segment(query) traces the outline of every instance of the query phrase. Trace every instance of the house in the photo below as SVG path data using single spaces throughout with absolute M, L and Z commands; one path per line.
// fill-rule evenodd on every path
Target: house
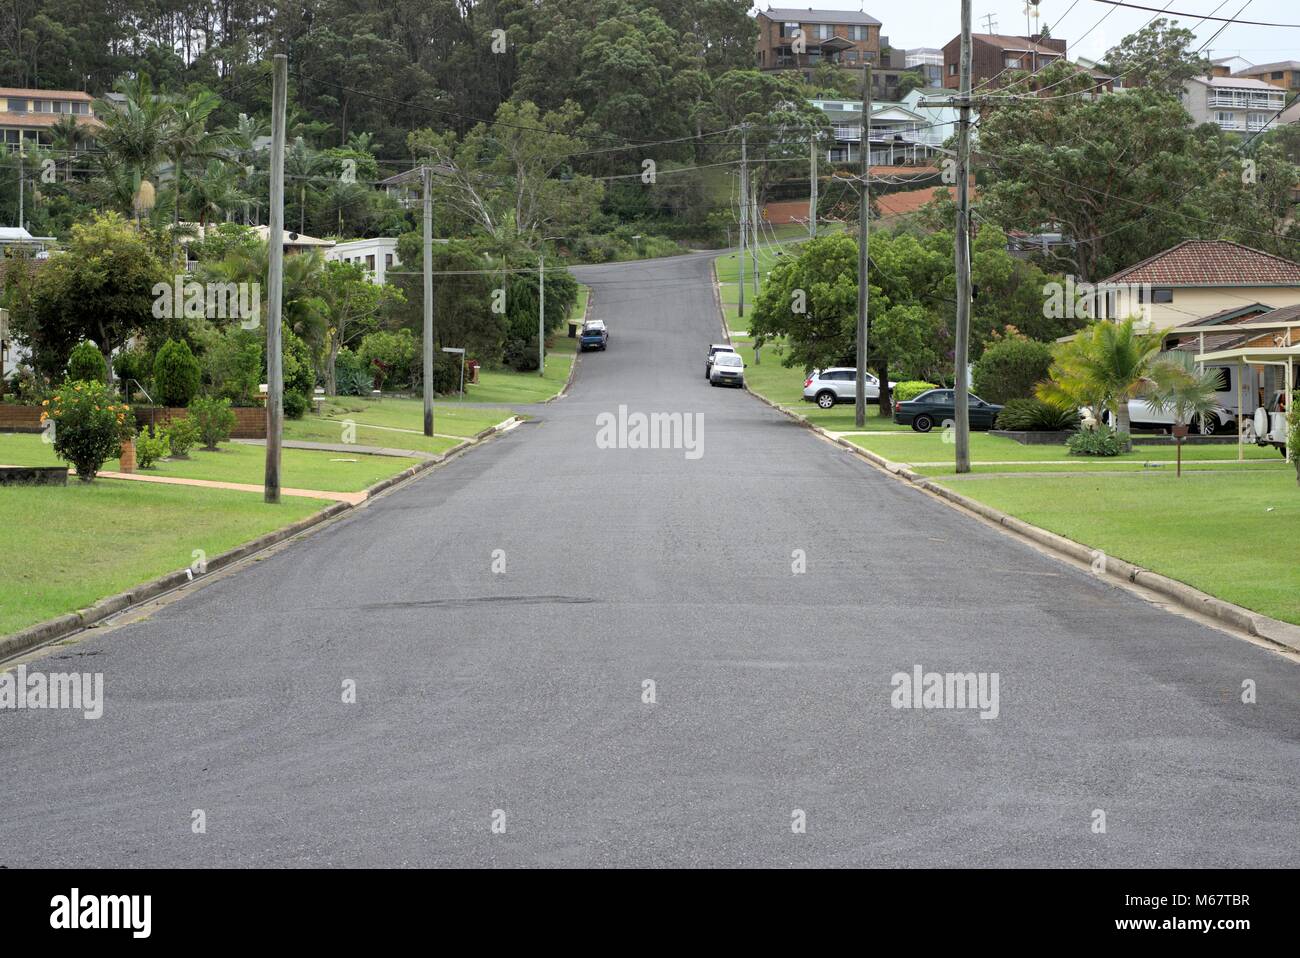
M 325 252 L 325 260 L 360 264 L 365 269 L 369 278 L 375 283 L 382 284 L 386 282 L 386 272 L 389 268 L 402 266 L 396 254 L 398 241 L 395 237 L 378 237 L 338 243 Z
M 1226 77 L 1250 68 L 1254 65 L 1251 62 L 1239 56 L 1211 59 L 1211 76 Z
M 1255 79 L 1293 93 L 1300 93 L 1300 61 L 1290 60 L 1249 67 L 1236 71 L 1234 77 Z
M 902 105 L 925 120 L 924 126 L 916 133 L 916 141 L 935 147 L 940 146 L 957 132 L 957 123 L 959 119 L 959 110 L 946 102 L 951 96 L 951 91 L 938 87 L 926 86 L 915 88 L 902 98 Z M 978 128 L 972 126 L 972 143 L 978 140 Z M 973 110 L 971 114 L 972 124 L 979 120 L 979 112 Z
M 882 45 L 880 33 L 881 22 L 863 12 L 789 8 L 771 8 L 757 13 L 759 33 L 756 45 L 756 65 L 762 71 L 801 70 L 805 80 L 811 80 L 815 68 L 823 62 L 833 62 L 845 69 L 860 70 L 867 61 L 879 65 Z
M 1122 319 L 1139 311 L 1157 331 L 1182 326 L 1190 321 L 1258 303 L 1273 309 L 1300 305 L 1300 264 L 1231 241 L 1188 240 L 1110 276 L 1097 285 L 1096 317 Z
M 56 242 L 56 238 L 49 236 L 33 236 L 23 227 L 0 227 L 0 253 L 9 248 L 22 249 L 32 254 L 37 258 L 48 258 L 48 248 Z
M 1038 35 L 1020 36 L 993 34 L 972 34 L 972 87 L 984 84 L 997 85 L 1000 77 L 1019 71 L 1036 73 L 1049 64 L 1066 58 L 1067 41 Z M 959 75 L 961 40 L 960 34 L 943 47 L 944 63 L 943 85 L 949 89 L 960 89 Z
M 928 87 L 939 87 L 943 86 L 944 64 L 943 49 L 922 47 L 904 50 L 904 63 L 908 70 L 919 72 L 924 78 L 924 84 Z
M 75 116 L 79 126 L 85 128 L 88 137 L 78 148 L 87 148 L 92 144 L 94 134 L 104 125 L 94 115 L 93 98 L 85 92 L 0 87 L 0 140 L 10 152 L 16 152 L 22 139 L 30 143 L 50 141 L 49 130 L 64 116 Z
M 923 112 L 909 108 L 901 102 L 873 102 L 869 128 L 871 148 L 870 164 L 892 165 L 922 162 L 934 153 L 931 121 Z M 813 99 L 811 104 L 824 112 L 830 120 L 834 141 L 827 145 L 826 160 L 831 163 L 859 163 L 862 128 L 862 100 Z
M 292 231 L 282 230 L 284 253 L 293 254 L 316 248 L 327 249 L 336 246 L 334 241 L 315 238 Z M 259 239 L 266 242 L 269 236 L 269 226 L 260 225 L 253 228 Z
M 1278 121 L 1280 125 L 1290 124 L 1300 122 L 1300 99 L 1298 99 L 1279 116 Z
M 405 210 L 412 210 L 421 208 L 423 203 L 422 180 L 422 174 L 419 168 L 400 173 L 381 180 L 378 185 L 386 192 L 389 197 L 397 201 Z
M 1271 129 L 1277 125 L 1278 118 L 1286 105 L 1286 91 L 1261 80 L 1249 78 L 1216 76 L 1193 78 L 1183 87 L 1182 100 L 1184 106 L 1196 124 L 1213 123 L 1225 131 L 1255 133 Z

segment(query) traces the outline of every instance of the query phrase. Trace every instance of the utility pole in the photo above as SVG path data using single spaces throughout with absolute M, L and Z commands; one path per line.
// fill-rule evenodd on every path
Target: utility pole
M 969 395 L 968 370 L 970 318 L 972 302 L 971 287 L 969 189 L 972 43 L 971 38 L 971 0 L 961 0 L 961 34 L 958 142 L 957 147 L 957 202 L 955 252 L 956 283 L 957 291 L 955 349 L 955 467 L 957 473 L 968 473 L 970 469 L 969 436 Z
M 811 239 L 815 239 L 817 235 L 818 179 L 818 151 L 817 134 L 814 130 L 810 136 L 810 193 L 809 216 L 809 234 Z
M 282 429 L 283 417 L 283 377 L 281 332 L 284 244 L 284 168 L 287 78 L 287 56 L 281 52 L 273 56 L 272 137 L 270 165 L 268 249 L 267 370 L 268 374 L 266 455 L 264 485 L 264 500 L 268 503 L 279 503 Z
M 742 124 L 741 128 L 742 138 L 740 176 L 740 245 L 738 257 L 739 261 L 739 301 L 738 316 L 744 317 L 745 262 L 748 233 L 748 187 L 747 164 L 747 140 L 748 124 Z
M 18 163 L 19 167 L 18 194 L 18 220 L 17 225 L 20 230 L 24 227 L 25 165 L 25 138 L 20 130 L 19 140 Z
M 858 244 L 858 309 L 856 337 L 855 406 L 855 426 L 859 429 L 865 428 L 866 392 L 866 369 L 868 358 L 868 300 L 869 294 L 868 259 L 870 197 L 869 182 L 870 154 L 871 78 L 871 63 L 864 61 L 862 79 L 862 108 L 860 134 L 860 198 Z
M 756 301 L 758 296 L 760 283 L 759 256 L 759 220 L 757 202 L 757 190 L 752 182 L 750 188 L 750 219 L 752 244 L 751 245 L 753 293 Z
M 423 433 L 431 438 L 434 434 L 433 397 L 433 298 L 432 267 L 432 195 L 431 190 L 432 170 L 428 165 L 421 165 L 423 197 Z
M 539 282 L 539 315 L 538 340 L 539 376 L 544 376 L 545 368 L 544 342 L 545 332 L 544 307 L 544 256 L 539 252 L 538 274 Z

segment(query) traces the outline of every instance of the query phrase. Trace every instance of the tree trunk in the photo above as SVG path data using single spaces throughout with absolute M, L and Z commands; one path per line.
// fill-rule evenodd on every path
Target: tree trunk
M 1116 409 L 1116 416 L 1117 434 L 1126 437 L 1121 448 L 1124 453 L 1131 452 L 1133 447 L 1129 436 L 1131 428 L 1130 423 L 1128 402 L 1127 398 L 1121 398 L 1118 402 Z
M 881 357 L 876 365 L 876 371 L 880 381 L 878 404 L 880 417 L 892 419 L 892 399 L 889 381 L 889 365 L 887 357 Z
M 327 369 L 327 379 L 326 388 L 327 394 L 333 397 L 337 395 L 337 386 L 336 361 L 340 346 L 336 336 L 331 342 L 329 352 L 329 357 Z

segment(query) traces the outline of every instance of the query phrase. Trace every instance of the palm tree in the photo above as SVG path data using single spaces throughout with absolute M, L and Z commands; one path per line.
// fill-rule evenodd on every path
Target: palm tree
M 70 181 L 74 155 L 80 145 L 88 139 L 86 132 L 73 114 L 61 114 L 54 124 L 49 129 L 52 149 L 64 155 L 65 172 L 64 176 L 65 182 Z
M 1190 353 L 1173 352 L 1152 365 L 1148 377 L 1147 400 L 1154 413 L 1172 415 L 1174 422 L 1173 432 L 1177 446 L 1177 476 L 1181 477 L 1181 447 L 1191 421 L 1196 418 L 1205 419 L 1215 414 L 1218 393 L 1222 385 L 1222 375 L 1218 370 L 1195 369 Z
M 1125 436 L 1125 450 L 1132 450 L 1127 438 L 1130 428 L 1128 404 L 1131 399 L 1142 397 L 1149 391 L 1148 371 L 1161 348 L 1161 336 L 1137 331 L 1134 318 L 1119 322 L 1099 321 L 1079 332 L 1075 338 L 1057 349 L 1048 379 L 1036 389 L 1038 398 L 1046 402 L 1075 407 L 1087 405 L 1095 409 L 1110 409 L 1118 434 Z
M 223 218 L 229 222 L 231 209 L 247 203 L 248 197 L 239 187 L 239 178 L 237 169 L 219 160 L 210 160 L 202 176 L 191 179 L 186 197 L 186 205 L 197 218 L 200 225 L 206 225 L 209 218 Z
M 187 99 L 174 98 L 171 116 L 165 132 L 164 143 L 166 155 L 172 160 L 174 181 L 178 193 L 183 190 L 187 163 L 194 160 L 205 161 L 225 161 L 229 150 L 239 144 L 236 135 L 226 130 L 211 131 L 207 129 L 208 121 L 221 102 L 220 96 L 204 89 Z M 174 214 L 174 225 L 179 226 L 180 206 L 178 202 Z
M 293 185 L 297 187 L 298 203 L 299 232 L 305 232 L 306 214 L 306 207 L 309 194 L 314 198 L 318 190 L 310 181 L 323 175 L 329 166 L 327 158 L 306 144 L 302 137 L 297 137 L 286 152 L 284 166 L 284 172 L 286 183 L 286 194 L 291 193 Z
M 270 125 L 268 120 L 241 113 L 234 126 L 222 129 L 234 140 L 229 155 L 240 165 L 238 187 L 245 196 L 243 202 L 244 224 L 249 226 L 249 202 L 261 193 L 262 177 L 258 172 L 259 161 L 269 152 L 265 147 L 258 147 L 259 140 L 270 135 Z
M 282 322 L 312 347 L 313 355 L 318 355 L 323 346 L 327 329 L 326 319 L 319 309 L 319 295 L 325 259 L 317 249 L 285 256 L 283 260 L 282 307 Z M 202 278 L 210 281 L 260 284 L 263 298 L 262 313 L 267 314 L 268 273 L 269 259 L 267 242 L 259 242 L 254 245 L 234 249 L 221 260 L 204 264 Z
M 141 73 L 137 77 L 120 80 L 115 89 L 125 97 L 119 107 L 98 101 L 95 108 L 105 125 L 96 136 L 104 151 L 103 162 L 130 182 L 129 201 L 118 206 L 126 215 L 134 214 L 139 221 L 142 210 L 136 201 L 143 183 L 153 172 L 166 155 L 173 108 L 166 98 L 156 93 L 147 74 Z M 115 184 L 114 193 L 121 200 L 120 184 Z

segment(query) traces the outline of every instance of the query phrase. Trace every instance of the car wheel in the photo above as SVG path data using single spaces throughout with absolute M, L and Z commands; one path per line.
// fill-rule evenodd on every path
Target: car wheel
M 923 414 L 917 416 L 914 420 L 912 425 L 914 430 L 923 433 L 930 432 L 933 426 L 933 420 L 927 415 Z
M 834 406 L 836 399 L 835 394 L 829 390 L 823 390 L 816 395 L 815 399 L 818 406 L 823 409 L 830 409 Z
M 1219 418 L 1216 414 L 1210 413 L 1198 417 L 1197 426 L 1197 431 L 1199 435 L 1206 436 L 1210 436 L 1214 435 L 1220 431 L 1221 425 Z

